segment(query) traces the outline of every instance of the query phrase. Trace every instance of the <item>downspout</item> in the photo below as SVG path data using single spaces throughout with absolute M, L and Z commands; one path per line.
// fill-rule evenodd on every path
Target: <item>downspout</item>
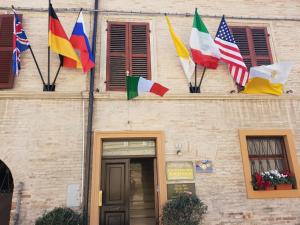
M 84 167 L 85 171 L 83 192 L 84 199 L 83 197 L 83 225 L 88 225 L 89 223 L 89 199 L 90 181 L 91 167 L 90 167 L 92 151 L 92 141 L 93 133 L 92 135 L 93 127 L 93 121 L 94 99 L 94 89 L 95 67 L 91 70 L 90 74 L 90 78 L 89 99 L 88 116 L 87 131 L 86 152 L 85 151 Z M 94 11 L 93 31 L 92 42 L 92 53 L 94 57 L 94 58 L 96 62 L 96 42 L 98 22 L 98 16 L 99 0 L 95 0 Z

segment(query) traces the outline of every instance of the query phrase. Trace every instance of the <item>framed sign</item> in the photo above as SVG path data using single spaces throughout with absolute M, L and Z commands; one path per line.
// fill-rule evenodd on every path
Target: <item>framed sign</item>
M 195 195 L 195 183 L 176 183 L 172 184 L 167 184 L 167 198 L 169 199 L 173 199 L 177 197 L 180 193 L 189 193 Z
M 202 160 L 198 161 L 195 161 L 196 171 L 196 173 L 212 173 L 213 171 L 213 165 L 211 160 Z
M 166 166 L 167 178 L 168 181 L 185 180 L 194 180 L 194 171 L 193 162 L 189 161 L 174 161 L 170 162 L 167 162 Z

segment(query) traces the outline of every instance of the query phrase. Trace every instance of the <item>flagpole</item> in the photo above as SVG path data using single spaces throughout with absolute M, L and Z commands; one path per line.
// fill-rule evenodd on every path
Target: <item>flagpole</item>
M 198 86 L 199 90 L 199 94 L 201 92 L 200 89 L 204 76 L 204 75 L 206 71 L 206 67 L 204 67 L 200 81 Z
M 195 81 L 193 93 L 198 93 L 196 92 L 197 82 L 197 63 L 195 63 Z
M 48 78 L 46 90 L 49 91 L 50 91 L 50 53 L 49 38 L 49 34 L 50 18 L 50 8 L 51 0 L 49 0 L 48 13 Z
M 46 85 L 41 72 L 38 64 L 32 49 L 31 45 L 29 43 L 28 48 L 29 48 L 34 60 L 35 64 L 37 68 L 41 79 L 43 83 L 43 85 Z M 14 13 L 16 13 L 15 10 L 14 5 L 11 5 L 12 10 L 13 8 Z
M 29 48 L 34 60 L 36 66 L 38 70 L 39 74 L 44 86 L 46 86 L 46 84 L 43 77 L 38 64 L 36 60 L 35 56 L 31 47 L 31 45 L 29 45 Z
M 56 73 L 54 80 L 51 85 L 51 91 L 54 91 L 54 87 L 58 76 L 61 68 L 63 65 L 63 60 L 64 56 L 59 55 L 60 57 L 60 64 Z M 83 8 L 81 8 L 78 14 L 76 21 L 77 21 L 79 17 L 81 12 L 82 12 Z
M 55 83 L 61 68 L 63 63 L 61 61 L 60 64 L 56 73 L 55 79 L 54 80 L 51 86 L 51 91 L 54 91 Z

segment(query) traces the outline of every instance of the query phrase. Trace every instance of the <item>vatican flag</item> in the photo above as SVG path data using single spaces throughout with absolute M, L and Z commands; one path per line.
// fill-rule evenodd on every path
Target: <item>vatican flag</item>
M 266 94 L 281 95 L 283 92 L 283 86 L 285 83 L 287 79 L 288 75 L 291 70 L 293 63 L 289 62 L 282 62 L 280 63 L 275 63 L 277 64 L 259 66 L 250 68 L 250 71 L 249 80 L 245 87 L 244 91 L 241 93 L 252 94 Z

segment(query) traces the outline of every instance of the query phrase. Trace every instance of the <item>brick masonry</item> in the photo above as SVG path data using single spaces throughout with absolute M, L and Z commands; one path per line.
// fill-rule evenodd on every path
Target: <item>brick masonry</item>
M 101 92 L 95 94 L 94 129 L 104 131 L 141 130 L 159 130 L 166 133 L 166 160 L 191 160 L 207 158 L 213 160 L 215 172 L 211 174 L 195 174 L 197 195 L 208 205 L 209 209 L 204 224 L 210 225 L 241 224 L 250 225 L 259 224 L 300 224 L 300 199 L 247 200 L 238 134 L 238 130 L 243 128 L 264 129 L 291 129 L 294 135 L 298 158 L 300 162 L 300 80 L 298 75 L 300 71 L 300 48 L 296 41 L 300 34 L 300 21 L 272 20 L 253 20 L 227 19 L 230 25 L 248 24 L 268 27 L 274 61 L 292 60 L 295 64 L 284 89 L 293 89 L 293 94 L 280 96 L 249 97 L 241 94 L 229 94 L 235 87 L 224 65 L 220 65 L 216 71 L 208 70 L 201 86 L 203 94 L 195 96 L 188 93 L 187 84 L 181 68 L 168 32 L 164 17 L 158 16 L 105 15 L 100 13 L 97 43 L 96 68 L 96 86 Z M 16 78 L 14 90 L 0 90 L 0 159 L 11 168 L 16 188 L 19 182 L 24 182 L 20 219 L 20 225 L 31 225 L 46 210 L 66 204 L 68 184 L 82 184 L 83 148 L 85 144 L 85 132 L 87 112 L 87 99 L 80 94 L 88 90 L 88 77 L 79 71 L 63 69 L 57 81 L 57 93 L 44 93 L 32 58 L 28 52 L 21 56 L 22 66 L 20 77 Z M 137 21 L 149 21 L 151 28 L 152 78 L 166 85 L 171 89 L 165 98 L 157 98 L 150 95 L 129 102 L 125 100 L 125 93 L 118 92 L 107 93 L 105 89 L 106 41 L 106 20 Z M 130 0 L 124 4 L 119 0 L 102 1 L 99 2 L 102 10 L 150 11 L 192 13 L 197 6 L 201 14 L 218 15 L 280 18 L 287 17 L 300 19 L 299 14 L 300 3 L 294 0 L 285 1 L 261 0 L 250 1 L 246 0 L 206 1 L 144 1 Z M 47 13 L 22 11 L 24 26 L 42 70 L 46 75 L 47 67 Z M 187 45 L 192 23 L 192 17 L 169 16 L 177 34 Z M 52 1 L 55 8 L 92 8 L 93 1 L 79 0 Z M 69 35 L 77 13 L 57 12 L 59 17 Z M 31 2 L 17 0 L 1 3 L 1 7 L 9 6 L 13 3 L 16 7 L 47 7 L 43 1 Z M 217 28 L 219 19 L 205 17 L 204 21 L 213 36 Z M 92 18 L 90 13 L 85 13 L 86 26 L 91 38 Z M 58 66 L 58 56 L 51 54 L 52 61 L 51 70 L 53 76 Z M 175 144 L 182 144 L 183 156 L 177 157 Z M 11 224 L 15 213 L 17 190 L 15 187 Z M 9 11 L 0 10 L 1 14 Z

